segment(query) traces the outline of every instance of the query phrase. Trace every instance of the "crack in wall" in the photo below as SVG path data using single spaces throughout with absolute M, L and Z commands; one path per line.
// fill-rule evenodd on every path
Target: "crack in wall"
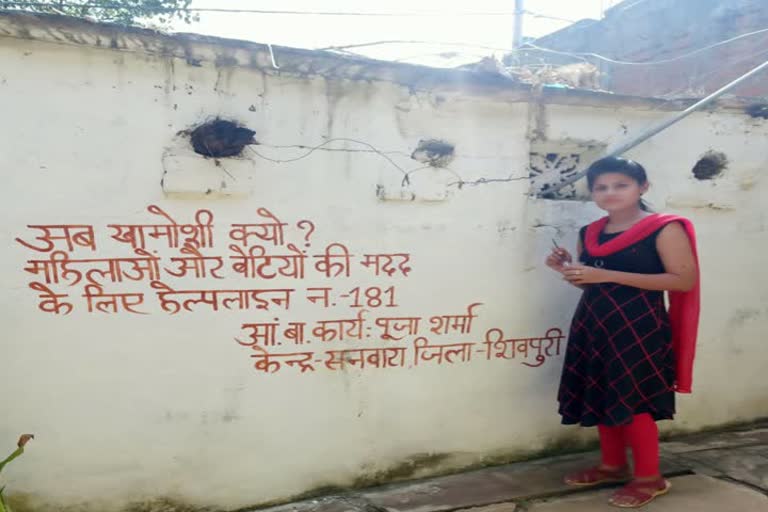
M 507 183 L 517 181 L 528 180 L 530 176 L 521 176 L 515 177 L 511 175 L 506 178 L 489 178 L 483 177 L 473 180 L 466 181 L 461 180 L 447 184 L 447 187 L 456 186 L 461 190 L 465 186 L 475 186 L 496 183 Z

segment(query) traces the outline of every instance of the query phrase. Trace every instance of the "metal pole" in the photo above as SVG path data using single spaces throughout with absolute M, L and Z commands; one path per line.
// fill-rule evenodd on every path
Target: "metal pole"
M 522 46 L 523 34 L 523 23 L 525 11 L 524 8 L 524 0 L 515 0 L 514 25 L 513 44 L 513 48 L 518 48 Z
M 656 126 L 651 128 L 634 138 L 624 143 L 609 151 L 606 157 L 618 156 L 633 148 L 686 117 L 692 113 L 702 108 L 737 86 L 768 67 L 768 60 L 760 65 L 691 106 L 685 110 L 674 115 Z M 547 195 L 553 194 L 565 187 L 574 183 L 586 175 L 586 170 L 581 170 L 576 174 L 560 183 L 554 185 L 546 191 Z

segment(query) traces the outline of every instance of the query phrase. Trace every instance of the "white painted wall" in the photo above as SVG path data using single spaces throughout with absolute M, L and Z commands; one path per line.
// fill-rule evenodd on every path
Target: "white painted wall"
M 290 366 L 268 375 L 254 369 L 250 349 L 233 341 L 248 336 L 239 325 L 278 318 L 281 323 L 351 318 L 356 312 L 337 297 L 337 306 L 323 310 L 303 299 L 305 287 L 332 286 L 338 295 L 358 286 L 395 286 L 398 308 L 370 312 L 369 327 L 378 316 L 424 316 L 421 331 L 434 343 L 483 342 L 486 330 L 500 327 L 509 338 L 542 337 L 551 326 L 566 329 L 577 295 L 544 269 L 542 262 L 554 236 L 572 245 L 577 228 L 598 214 L 583 203 L 528 200 L 528 180 L 456 186 L 457 179 L 525 177 L 528 158 L 529 105 L 460 91 L 417 93 L 388 82 L 359 82 L 263 73 L 257 69 L 188 66 L 183 60 L 2 37 L 0 47 L 0 168 L 3 174 L 1 235 L 3 360 L 0 438 L 8 449 L 22 430 L 38 434 L 25 455 L 2 474 L 12 491 L 28 494 L 32 503 L 73 504 L 101 511 L 160 496 L 188 503 L 232 508 L 283 499 L 326 485 L 349 485 L 426 457 L 431 461 L 418 475 L 479 463 L 490 457 L 514 458 L 584 434 L 559 426 L 555 396 L 562 356 L 550 358 L 538 369 L 473 353 L 473 362 L 400 368 L 328 370 L 319 362 L 316 372 L 301 374 Z M 693 429 L 768 415 L 768 385 L 759 376 L 766 358 L 759 331 L 765 329 L 768 301 L 762 264 L 767 218 L 757 199 L 765 193 L 766 125 L 735 114 L 699 114 L 632 154 L 652 171 L 654 205 L 692 216 L 699 228 L 705 279 L 703 322 L 694 396 L 682 399 L 677 428 Z M 346 244 L 352 254 L 408 252 L 413 270 L 407 277 L 372 277 L 357 262 L 350 278 L 325 279 L 308 267 L 306 279 L 263 282 L 238 279 L 227 262 L 224 281 L 162 278 L 175 289 L 296 287 L 290 312 L 197 311 L 169 315 L 160 308 L 149 283 L 109 284 L 110 291 L 146 293 L 145 315 L 87 313 L 80 286 L 51 285 L 75 305 L 69 316 L 40 312 L 37 294 L 27 286 L 36 276 L 23 271 L 27 260 L 47 257 L 13 241 L 38 236 L 26 225 L 93 224 L 98 251 L 76 250 L 70 258 L 128 257 L 130 248 L 111 239 L 107 224 L 146 224 L 160 221 L 146 210 L 154 203 L 181 222 L 190 221 L 198 209 L 209 209 L 215 215 L 214 245 L 205 255 L 229 256 L 229 224 L 257 222 L 256 209 L 265 206 L 289 224 L 285 238 L 301 246 L 305 235 L 294 226 L 302 218 L 315 222 L 309 256 L 335 241 Z M 256 131 L 258 153 L 271 159 L 296 159 L 330 138 L 355 139 L 333 142 L 293 163 L 272 163 L 247 150 L 242 159 L 223 159 L 220 166 L 193 153 L 180 132 L 216 115 L 238 120 Z M 548 138 L 604 139 L 619 136 L 621 122 L 633 133 L 662 113 L 550 105 L 546 113 Z M 421 169 L 403 194 L 401 173 L 423 166 L 409 157 L 420 139 L 441 138 L 457 144 L 450 170 Z M 438 337 L 428 332 L 430 315 L 459 314 L 472 302 L 482 302 L 471 333 Z M 710 183 L 693 182 L 689 171 L 697 157 L 710 147 L 726 152 L 733 160 L 724 178 Z M 300 350 L 323 350 L 385 345 L 374 339 L 306 345 Z M 181 255 L 153 240 L 149 244 L 164 260 Z M 402 341 L 413 366 L 413 337 Z M 286 354 L 291 346 L 268 348 Z

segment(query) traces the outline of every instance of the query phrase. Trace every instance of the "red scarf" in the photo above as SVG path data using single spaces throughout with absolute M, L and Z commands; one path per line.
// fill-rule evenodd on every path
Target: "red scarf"
M 675 390 L 680 393 L 691 393 L 693 366 L 700 311 L 700 278 L 698 275 L 694 289 L 687 292 L 669 291 L 669 314 L 672 331 L 672 339 L 676 362 L 676 375 Z M 592 257 L 605 257 L 622 250 L 648 237 L 671 222 L 678 222 L 682 224 L 689 238 L 698 268 L 698 260 L 694 227 L 689 220 L 679 216 L 664 214 L 653 214 L 646 217 L 627 230 L 603 244 L 599 244 L 599 237 L 607 224 L 608 216 L 588 225 L 585 237 L 585 248 Z

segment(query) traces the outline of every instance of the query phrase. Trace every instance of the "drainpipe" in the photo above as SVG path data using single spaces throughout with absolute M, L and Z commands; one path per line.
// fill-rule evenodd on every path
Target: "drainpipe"
M 768 60 L 760 65 L 691 106 L 685 110 L 674 115 L 637 136 L 609 151 L 606 157 L 618 156 L 628 151 L 691 114 L 707 105 L 737 86 L 768 67 Z M 563 188 L 574 183 L 582 178 L 586 175 L 586 170 L 582 170 L 560 183 L 554 185 L 546 191 L 544 197 L 554 198 L 554 194 Z
M 513 48 L 518 48 L 522 46 L 523 34 L 523 22 L 525 13 L 524 6 L 524 0 L 515 0 L 514 23 L 513 44 Z

